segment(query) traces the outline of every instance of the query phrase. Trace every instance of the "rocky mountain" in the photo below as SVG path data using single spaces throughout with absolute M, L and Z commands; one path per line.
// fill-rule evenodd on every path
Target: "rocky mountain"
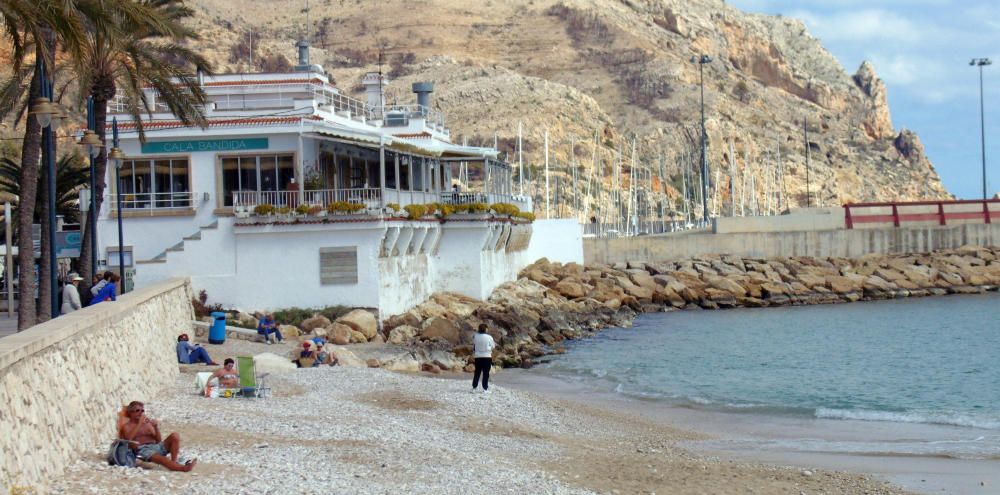
M 502 149 L 513 151 L 518 124 L 523 124 L 525 160 L 536 178 L 543 161 L 543 134 L 549 129 L 552 168 L 561 180 L 560 199 L 569 201 L 574 163 L 581 180 L 596 170 L 592 204 L 607 204 L 613 187 L 628 188 L 630 177 L 669 206 L 680 210 L 683 189 L 696 196 L 700 129 L 700 77 L 703 69 L 708 158 L 716 212 L 728 213 L 731 191 L 744 205 L 766 205 L 792 207 L 806 204 L 807 173 L 812 205 L 834 206 L 846 202 L 949 198 L 915 133 L 893 127 L 885 85 L 867 61 L 851 75 L 796 18 L 745 13 L 719 0 L 488 0 L 477 2 L 450 0 L 328 0 L 312 3 L 307 15 L 304 0 L 188 0 L 199 12 L 194 22 L 205 35 L 196 44 L 226 71 L 248 70 L 250 31 L 253 35 L 254 68 L 275 69 L 294 59 L 293 41 L 307 35 L 313 41 L 312 61 L 325 67 L 344 91 L 361 97 L 360 76 L 381 66 L 391 76 L 390 98 L 404 104 L 414 101 L 408 86 L 415 81 L 434 81 L 433 104 L 447 113 L 455 141 L 482 144 L 498 142 Z M 712 61 L 699 66 L 692 59 L 707 54 Z M 611 178 L 618 160 L 619 179 Z

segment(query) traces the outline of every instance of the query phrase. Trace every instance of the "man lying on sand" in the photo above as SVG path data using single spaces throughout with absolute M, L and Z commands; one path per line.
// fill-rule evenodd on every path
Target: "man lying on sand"
M 128 421 L 123 423 L 119 429 L 119 437 L 130 442 L 130 446 L 135 450 L 137 458 L 144 461 L 151 462 L 161 465 L 172 471 L 190 472 L 196 464 L 197 460 L 190 460 L 182 465 L 177 462 L 180 444 L 180 439 L 178 433 L 171 433 L 163 440 L 157 422 L 145 416 L 143 402 L 133 401 L 127 407 Z

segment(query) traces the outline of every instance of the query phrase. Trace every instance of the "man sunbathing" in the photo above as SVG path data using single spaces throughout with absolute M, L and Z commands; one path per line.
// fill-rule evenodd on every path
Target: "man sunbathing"
M 178 433 L 171 433 L 163 440 L 157 422 L 144 415 L 144 403 L 133 400 L 127 407 L 128 421 L 123 423 L 119 428 L 119 437 L 130 442 L 130 446 L 135 450 L 137 458 L 144 461 L 151 462 L 161 465 L 172 471 L 178 471 L 189 472 L 195 467 L 197 460 L 188 461 L 182 465 L 177 462 L 180 444 L 180 439 Z

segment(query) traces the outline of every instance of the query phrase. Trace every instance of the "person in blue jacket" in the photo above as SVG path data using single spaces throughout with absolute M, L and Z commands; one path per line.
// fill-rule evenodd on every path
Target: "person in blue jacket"
M 111 278 L 108 281 L 93 298 L 90 305 L 94 305 L 107 300 L 116 301 L 117 284 L 120 282 L 120 276 L 117 274 L 112 274 Z

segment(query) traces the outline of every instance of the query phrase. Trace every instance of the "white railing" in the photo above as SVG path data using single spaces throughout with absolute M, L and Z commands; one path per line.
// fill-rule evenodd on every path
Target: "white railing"
M 380 188 L 358 188 L 353 189 L 306 190 L 301 193 L 297 191 L 236 191 L 232 193 L 234 211 L 251 211 L 258 205 L 269 204 L 278 208 L 284 207 L 295 208 L 301 205 L 328 207 L 331 203 L 344 202 L 362 204 L 369 208 L 376 208 L 381 206 Z
M 163 193 L 122 193 L 122 210 L 129 210 L 152 209 L 158 210 L 181 209 L 188 209 L 194 207 L 194 193 L 190 192 L 165 192 Z M 108 195 L 104 201 L 109 201 L 113 210 L 118 208 L 116 195 Z
M 484 203 L 488 205 L 496 203 L 508 203 L 513 204 L 519 208 L 523 212 L 533 212 L 531 199 L 525 196 L 470 192 L 442 192 L 440 195 L 440 202 L 448 204 L 457 204 Z
M 116 95 L 107 105 L 108 113 L 113 114 L 125 114 L 129 112 L 129 102 L 128 98 L 122 95 Z M 153 113 L 169 113 L 170 111 L 169 107 L 164 103 L 158 101 L 152 106 Z M 140 113 L 145 113 L 146 109 L 143 107 Z
M 417 104 L 410 104 L 408 105 L 387 105 L 381 108 L 373 108 L 373 113 L 376 118 L 381 118 L 390 114 L 395 114 L 402 117 L 401 125 L 407 126 L 410 118 L 424 118 L 428 125 L 438 125 L 443 127 L 445 124 L 444 114 L 437 110 Z M 387 121 L 383 120 L 384 124 Z

